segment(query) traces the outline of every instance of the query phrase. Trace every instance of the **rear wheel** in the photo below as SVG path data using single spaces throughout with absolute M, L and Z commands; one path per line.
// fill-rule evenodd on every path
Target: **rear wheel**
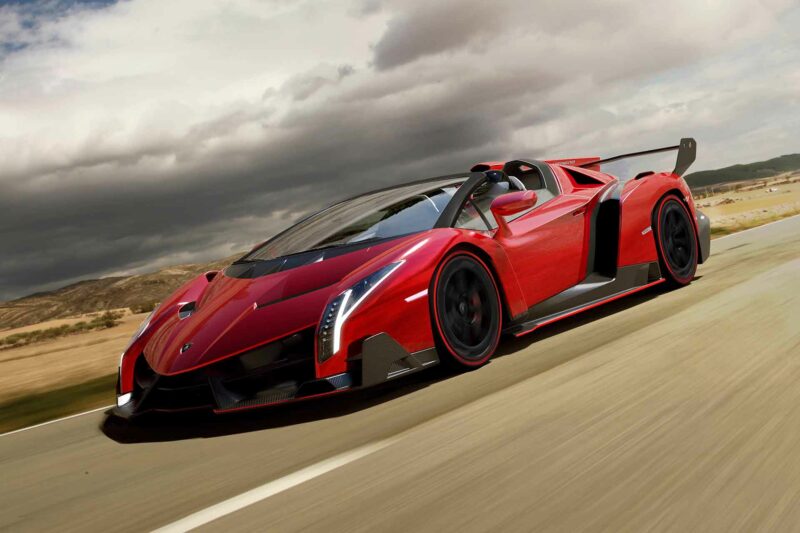
M 696 272 L 698 257 L 697 236 L 687 208 L 676 196 L 670 195 L 665 198 L 659 206 L 656 218 L 656 231 L 660 265 L 662 272 L 668 283 L 674 286 L 682 286 L 691 282 Z
M 462 367 L 476 367 L 485 364 L 493 354 L 499 341 L 501 326 L 501 307 L 499 294 L 493 278 L 485 264 L 476 256 L 468 252 L 460 252 L 449 257 L 442 265 L 435 276 L 432 291 L 432 311 L 438 347 L 443 361 Z

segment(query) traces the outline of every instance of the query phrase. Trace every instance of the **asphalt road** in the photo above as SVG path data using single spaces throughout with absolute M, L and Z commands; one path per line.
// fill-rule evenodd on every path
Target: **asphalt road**
M 200 529 L 232 531 L 410 531 L 673 530 L 678 531 L 793 530 L 800 521 L 800 216 L 712 242 L 712 256 L 691 285 L 678 291 L 651 290 L 607 305 L 501 345 L 499 356 L 481 370 L 453 376 L 439 370 L 373 391 L 226 418 L 159 419 L 138 430 L 106 421 L 101 411 L 0 437 L 0 530 L 150 531 L 206 509 Z M 255 502 L 240 509 L 211 507 L 256 488 Z M 356 455 L 332 465 L 324 460 L 355 450 Z

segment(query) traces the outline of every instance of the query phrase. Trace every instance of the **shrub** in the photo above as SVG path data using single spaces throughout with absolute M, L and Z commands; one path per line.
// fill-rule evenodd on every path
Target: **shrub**
M 72 325 L 66 324 L 54 327 L 26 332 L 13 334 L 0 340 L 0 347 L 12 347 L 21 346 L 45 340 L 57 338 L 72 334 L 98 329 L 110 328 L 118 325 L 124 313 L 117 311 L 107 311 L 94 317 L 89 321 L 80 321 Z
M 148 313 L 153 311 L 157 305 L 158 302 L 153 301 L 151 302 L 144 302 L 136 304 L 130 307 L 131 312 L 136 313 L 134 314 L 141 313 Z

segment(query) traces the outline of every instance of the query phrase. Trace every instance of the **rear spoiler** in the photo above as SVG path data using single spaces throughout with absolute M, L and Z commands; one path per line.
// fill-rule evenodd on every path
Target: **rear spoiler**
M 595 160 L 575 165 L 579 167 L 593 167 L 612 162 L 628 158 L 676 150 L 678 151 L 675 168 L 672 172 L 678 176 L 682 176 L 695 160 L 697 143 L 693 138 L 682 138 L 679 145 L 666 147 L 619 155 L 603 159 Z

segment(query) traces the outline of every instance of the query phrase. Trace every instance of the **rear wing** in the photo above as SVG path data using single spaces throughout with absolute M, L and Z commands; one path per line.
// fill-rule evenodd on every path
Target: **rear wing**
M 598 167 L 603 164 L 612 162 L 628 158 L 676 150 L 678 151 L 675 168 L 672 172 L 678 176 L 682 176 L 695 160 L 697 143 L 693 138 L 682 138 L 679 145 L 660 148 L 619 155 L 603 159 L 595 159 L 575 165 L 579 167 Z

